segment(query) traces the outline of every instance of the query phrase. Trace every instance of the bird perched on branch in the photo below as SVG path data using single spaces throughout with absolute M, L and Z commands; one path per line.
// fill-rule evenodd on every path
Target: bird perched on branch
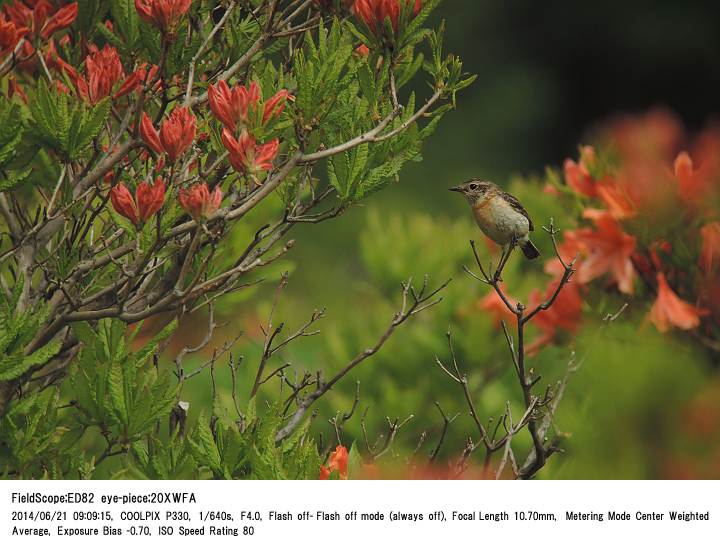
M 462 193 L 470 204 L 476 221 L 483 233 L 509 253 L 509 249 L 518 244 L 527 259 L 535 259 L 541 254 L 531 241 L 529 233 L 535 229 L 528 213 L 517 198 L 501 190 L 498 186 L 491 182 L 478 180 L 471 180 L 455 187 L 448 190 Z

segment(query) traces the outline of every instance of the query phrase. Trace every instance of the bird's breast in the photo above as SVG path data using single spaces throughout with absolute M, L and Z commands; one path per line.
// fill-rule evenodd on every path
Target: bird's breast
M 473 212 L 477 223 L 481 230 L 489 237 L 497 243 L 502 245 L 508 243 L 515 237 L 521 238 L 527 235 L 529 227 L 528 220 L 499 197 L 490 197 L 480 201 L 473 206 Z

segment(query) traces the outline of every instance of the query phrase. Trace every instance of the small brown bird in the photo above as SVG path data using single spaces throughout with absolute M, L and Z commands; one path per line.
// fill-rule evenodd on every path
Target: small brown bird
M 501 190 L 498 186 L 491 182 L 478 180 L 471 180 L 455 187 L 448 190 L 462 193 L 471 205 L 476 222 L 485 235 L 504 248 L 517 244 L 522 250 L 527 259 L 536 259 L 541 254 L 531 241 L 529 233 L 535 229 L 528 213 L 516 197 Z

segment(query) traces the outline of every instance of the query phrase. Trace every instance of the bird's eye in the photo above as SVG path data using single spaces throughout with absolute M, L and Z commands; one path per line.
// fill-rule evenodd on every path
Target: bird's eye
M 479 186 L 475 183 L 473 183 L 469 185 L 470 190 L 476 190 L 478 187 Z

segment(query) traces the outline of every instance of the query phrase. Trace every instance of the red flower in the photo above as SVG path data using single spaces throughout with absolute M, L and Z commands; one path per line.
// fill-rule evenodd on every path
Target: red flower
M 70 26 L 76 18 L 78 13 L 78 5 L 75 1 L 56 10 L 47 0 L 29 0 L 25 2 L 16 0 L 11 4 L 6 4 L 3 9 L 7 17 L 13 21 L 17 27 L 25 27 L 30 30 L 33 36 L 46 39 L 56 32 Z M 26 4 L 33 5 L 32 10 Z
M 8 19 L 3 13 L 0 13 L 0 55 L 4 56 L 6 54 L 14 50 L 18 43 L 28 31 L 28 28 L 20 25 L 13 21 Z
M 633 283 L 635 272 L 631 259 L 635 250 L 636 238 L 624 232 L 616 220 L 607 212 L 591 210 L 586 210 L 585 215 L 593 219 L 595 223 L 596 229 L 582 228 L 572 232 L 566 232 L 565 238 L 576 239 L 579 247 L 583 252 L 585 257 L 577 268 L 577 281 L 581 284 L 585 284 L 606 273 L 610 273 L 622 293 L 633 294 Z
M 596 189 L 597 196 L 603 201 L 609 214 L 616 219 L 625 219 L 633 217 L 638 213 L 633 199 L 629 194 L 625 186 L 612 177 L 608 176 L 597 182 Z
M 140 134 L 147 145 L 158 154 L 166 153 L 171 162 L 175 162 L 193 143 L 196 132 L 196 118 L 188 108 L 178 106 L 163 123 L 158 134 L 147 114 L 143 113 L 140 126 Z
M 236 133 L 240 126 L 247 126 L 254 115 L 260 108 L 261 92 L 259 85 L 253 81 L 249 86 L 237 85 L 231 89 L 226 82 L 221 80 L 216 86 L 211 85 L 208 89 L 208 100 L 213 115 L 227 127 Z M 270 118 L 279 116 L 284 109 L 287 100 L 295 99 L 287 90 L 282 89 L 264 103 L 262 107 L 263 114 L 262 124 L 266 123 Z
M 72 76 L 75 72 L 75 85 L 80 96 L 92 105 L 97 103 L 104 98 L 110 96 L 114 87 L 125 76 L 120 58 L 116 49 L 107 43 L 102 50 L 92 52 L 85 60 L 85 77 L 79 76 L 75 70 L 71 68 L 66 71 Z
M 41 33 L 41 38 L 46 39 L 56 32 L 70 26 L 78 16 L 78 3 L 71 3 L 60 8 L 46 23 L 43 27 Z
M 648 316 L 658 330 L 663 333 L 674 327 L 686 330 L 695 329 L 700 323 L 700 317 L 709 314 L 707 310 L 698 308 L 679 298 L 677 294 L 671 289 L 663 273 L 657 273 L 657 279 L 658 289 L 657 298 Z
M 26 104 L 28 103 L 28 98 L 26 94 L 20 85 L 16 81 L 14 77 L 10 77 L 8 80 L 8 98 L 11 99 L 16 95 Z
M 190 189 L 181 189 L 178 196 L 179 201 L 184 210 L 188 212 L 197 222 L 202 218 L 209 218 L 218 208 L 222 200 L 222 191 L 218 185 L 210 192 L 207 183 L 193 185 Z
M 164 32 L 174 33 L 177 25 L 181 19 L 189 9 L 193 0 L 135 0 L 135 6 L 138 13 L 141 18 L 148 23 L 154 25 Z
M 370 51 L 368 47 L 364 44 L 360 44 L 354 51 L 355 54 L 360 57 L 366 57 L 369 55 Z
M 551 307 L 537 314 L 532 321 L 541 333 L 539 337 L 529 344 L 526 348 L 527 353 L 531 355 L 536 353 L 540 348 L 556 340 L 561 331 L 572 333 L 576 332 L 581 322 L 583 301 L 578 285 L 571 282 L 564 286 Z M 559 280 L 554 280 L 548 286 L 543 295 L 537 288 L 530 294 L 528 307 L 529 311 L 551 297 L 556 290 Z
M 180 107 L 174 109 L 168 118 L 163 124 L 160 131 L 160 140 L 171 162 L 173 162 L 186 151 L 192 145 L 196 132 L 196 118 L 188 108 Z
M 164 202 L 165 192 L 165 184 L 161 177 L 157 177 L 154 185 L 144 182 L 140 183 L 137 187 L 134 200 L 128 189 L 122 182 L 112 188 L 110 192 L 110 198 L 113 206 L 116 212 L 130 220 L 133 224 L 137 225 L 145 222 L 161 208 Z
M 252 174 L 271 170 L 273 166 L 272 162 L 277 155 L 279 148 L 279 141 L 277 138 L 265 144 L 258 145 L 253 137 L 244 129 L 237 141 L 226 127 L 224 128 L 221 137 L 224 145 L 229 153 L 229 159 L 232 166 L 239 172 L 246 172 Z
M 158 70 L 159 69 L 157 65 L 150 65 L 149 68 L 147 63 L 143 63 L 129 76 L 128 76 L 114 95 L 114 98 L 118 98 L 128 94 L 136 90 L 145 84 L 151 84 L 155 83 L 157 86 L 161 85 L 159 81 L 155 82 L 155 78 Z
M 417 15 L 422 7 L 422 0 L 354 0 L 353 12 L 375 35 L 379 36 L 383 34 L 385 22 L 388 18 L 394 31 L 398 31 L 399 18 L 401 11 L 401 3 L 405 6 L 409 5 L 414 2 L 413 11 L 413 15 Z
M 158 154 L 162 154 L 165 152 L 160 140 L 159 134 L 156 129 L 155 129 L 151 120 L 145 112 L 143 112 L 140 124 L 140 135 L 145 142 L 152 150 Z
M 702 240 L 702 244 L 699 263 L 702 269 L 707 273 L 714 270 L 720 257 L 720 222 L 711 222 L 703 226 L 700 230 Z
M 338 445 L 335 450 L 329 455 L 327 466 L 321 466 L 320 469 L 319 480 L 328 480 L 332 472 L 337 471 L 342 480 L 347 480 L 348 476 L 348 462 L 349 454 L 347 449 L 343 445 Z
M 144 223 L 161 208 L 164 202 L 165 192 L 165 184 L 162 178 L 158 176 L 153 186 L 146 182 L 142 182 L 137 186 L 136 193 L 137 204 L 140 218 Z
M 287 100 L 292 100 L 295 98 L 286 89 L 282 89 L 275 94 L 264 103 L 262 123 L 265 124 L 271 118 L 280 116 L 284 109 Z
M 587 146 L 581 148 L 579 164 L 571 159 L 566 159 L 564 165 L 564 172 L 565 180 L 568 186 L 578 193 L 588 197 L 595 197 L 597 193 L 595 187 L 595 183 L 590 173 L 589 169 L 595 159 L 594 148 Z
M 508 308 L 495 290 L 491 289 L 485 297 L 480 300 L 478 304 L 481 309 L 491 314 L 496 325 L 499 325 L 503 319 L 507 323 L 515 321 L 516 317 Z M 516 299 L 506 293 L 503 284 L 501 284 L 500 288 L 510 303 L 514 305 L 518 302 Z

